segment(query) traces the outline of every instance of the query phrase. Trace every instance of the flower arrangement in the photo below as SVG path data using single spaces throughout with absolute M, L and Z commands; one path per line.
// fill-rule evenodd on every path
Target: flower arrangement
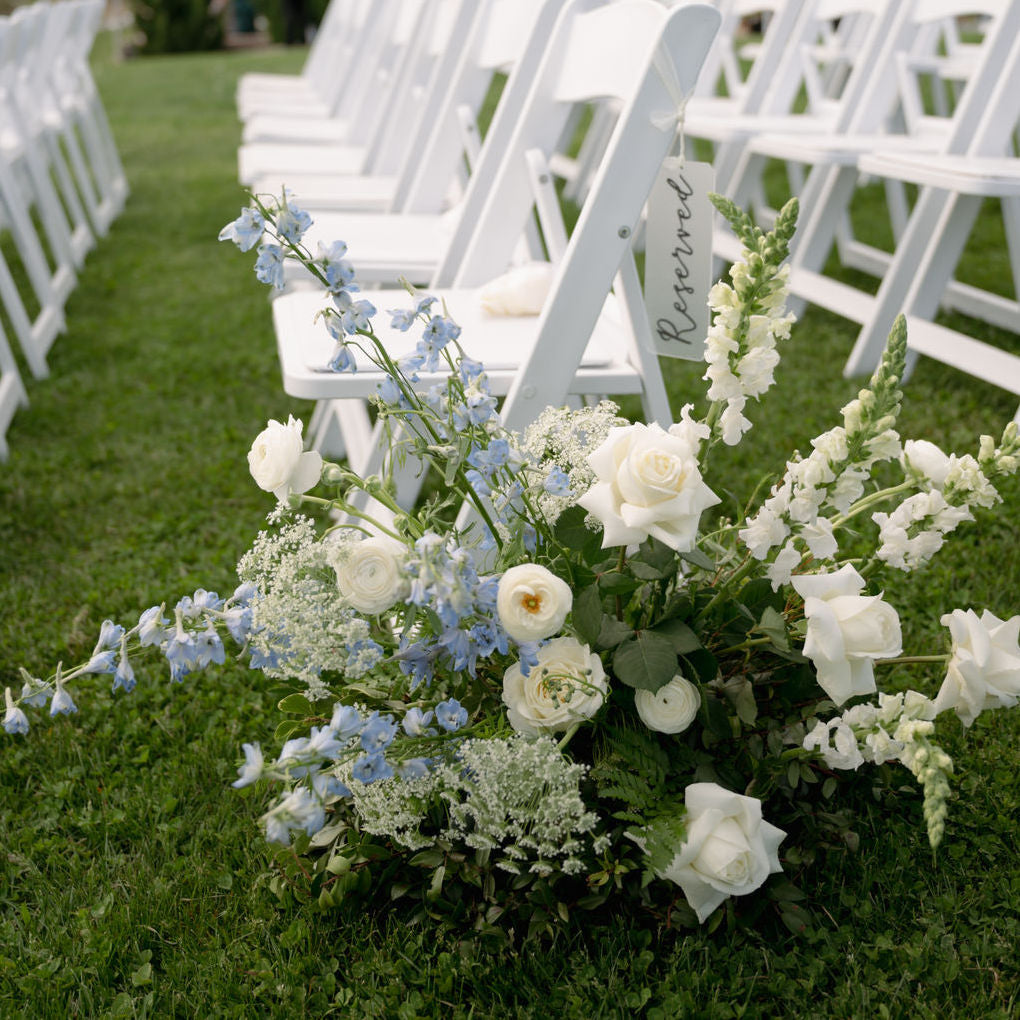
M 981 711 L 1014 706 L 1020 698 L 1020 618 L 958 608 L 944 615 L 949 651 L 904 656 L 898 613 L 880 594 L 883 573 L 922 568 L 956 528 L 999 500 L 994 481 L 1017 470 L 1020 441 L 1011 423 L 999 442 L 982 436 L 976 455 L 947 455 L 926 440 L 902 440 L 896 430 L 906 352 L 905 324 L 897 321 L 876 374 L 805 457 L 795 453 L 762 500 L 766 479 L 737 512 L 710 486 L 710 458 L 752 428 L 747 406 L 768 390 L 793 318 L 785 313 L 786 257 L 798 210 L 788 203 L 768 234 L 725 199 L 714 200 L 743 242 L 743 257 L 710 293 L 706 411 L 686 405 L 671 428 L 626 422 L 613 404 L 547 410 L 521 434 L 503 429 L 483 366 L 464 353 L 453 314 L 427 295 L 391 312 L 395 329 L 421 331 L 414 352 L 396 361 L 377 337 L 342 242 L 308 252 L 301 240 L 311 221 L 285 194 L 276 201 L 258 199 L 220 234 L 244 251 L 257 247 L 257 277 L 279 288 L 286 259 L 299 261 L 329 292 L 323 320 L 335 342 L 333 369 L 353 372 L 366 359 L 384 375 L 375 404 L 396 457 L 418 457 L 443 479 L 436 493 L 414 511 L 398 506 L 385 477 L 363 477 L 304 449 L 301 421 L 269 422 L 247 455 L 254 482 L 277 498 L 268 525 L 238 562 L 239 586 L 228 599 L 201 589 L 174 604 L 150 607 L 129 629 L 106 620 L 88 662 L 5 690 L 4 730 L 25 734 L 31 707 L 57 715 L 78 711 L 71 690 L 87 676 L 111 676 L 114 690 L 132 691 L 139 650 L 155 649 L 177 683 L 226 658 L 226 637 L 273 683 L 287 686 L 269 755 L 260 742 L 245 743 L 236 786 L 273 791 L 261 827 L 279 852 L 281 898 L 314 897 L 323 908 L 381 889 L 391 898 L 415 896 L 423 913 L 467 918 L 483 930 L 523 909 L 534 932 L 576 907 L 596 907 L 618 894 L 668 906 L 673 923 L 719 923 L 724 903 L 745 909 L 769 899 L 793 928 L 802 924 L 801 893 L 782 871 L 845 820 L 827 806 L 840 783 L 868 764 L 883 778 L 904 767 L 918 780 L 929 843 L 937 848 L 944 835 L 954 765 L 936 741 L 936 727 L 953 713 L 968 727 Z M 878 679 L 892 663 L 919 667 L 918 689 L 885 690 Z M 418 372 L 445 370 L 446 383 L 422 393 Z

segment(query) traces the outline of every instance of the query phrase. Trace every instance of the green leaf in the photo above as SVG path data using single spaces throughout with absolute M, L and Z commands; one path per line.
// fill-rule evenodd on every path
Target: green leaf
M 698 716 L 704 729 L 713 736 L 725 740 L 733 735 L 729 715 L 719 698 L 707 693 L 703 693 L 701 705 L 698 712 Z
M 701 550 L 696 547 L 688 551 L 677 553 L 680 559 L 704 570 L 715 570 L 715 562 L 710 558 Z
M 659 568 L 651 564 L 646 563 L 639 560 L 631 560 L 628 564 L 629 571 L 636 577 L 643 580 L 660 580 L 669 575 Z
M 613 668 L 616 675 L 622 682 L 632 687 L 656 692 L 673 678 L 677 670 L 677 656 L 670 639 L 650 631 L 642 631 L 620 645 L 613 658 Z
M 314 709 L 310 701 L 303 694 L 295 693 L 286 697 L 279 701 L 277 707 L 279 711 L 288 714 L 300 715 L 306 717 L 314 714 Z
M 613 570 L 602 574 L 599 579 L 599 585 L 606 594 L 623 594 L 635 591 L 642 584 L 639 580 L 629 574 Z
M 652 632 L 666 637 L 671 643 L 675 652 L 679 655 L 695 651 L 703 647 L 698 635 L 684 622 L 678 619 L 672 619 L 663 621 L 651 628 Z
M 558 543 L 565 548 L 577 551 L 583 560 L 589 560 L 601 544 L 601 533 L 588 528 L 584 523 L 589 513 L 577 505 L 568 508 L 558 519 L 554 529 L 554 535 Z
M 629 625 L 618 620 L 614 617 L 607 614 L 602 616 L 600 629 L 596 641 L 596 649 L 605 650 L 615 647 L 634 634 L 633 628 Z
M 589 644 L 593 644 L 598 639 L 602 624 L 603 613 L 600 594 L 597 583 L 581 591 L 573 603 L 572 612 L 572 619 L 574 627 L 580 638 Z
M 709 684 L 715 679 L 719 671 L 718 663 L 714 656 L 706 649 L 701 648 L 688 653 L 683 653 L 684 660 L 688 668 L 684 675 L 689 679 L 696 679 L 703 684 Z
M 278 742 L 287 740 L 295 734 L 303 731 L 307 732 L 308 728 L 307 724 L 301 719 L 283 719 L 277 726 L 274 731 L 274 740 Z
M 770 606 L 765 608 L 756 627 L 758 631 L 768 638 L 780 649 L 788 650 L 790 646 L 789 638 L 785 618 L 776 610 Z

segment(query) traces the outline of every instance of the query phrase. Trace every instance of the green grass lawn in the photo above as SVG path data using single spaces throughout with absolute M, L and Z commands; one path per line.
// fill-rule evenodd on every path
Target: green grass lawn
M 816 931 L 810 939 L 794 937 L 767 911 L 751 926 L 731 911 L 717 931 L 678 935 L 636 908 L 573 920 L 552 943 L 489 945 L 456 931 L 412 925 L 400 903 L 325 915 L 305 906 L 279 909 L 269 883 L 269 857 L 256 824 L 265 794 L 230 790 L 242 740 L 271 741 L 275 700 L 259 674 L 234 665 L 174 687 L 155 663 L 129 698 L 108 695 L 105 682 L 79 697 L 80 713 L 70 719 L 39 717 L 27 739 L 0 737 L 0 1017 L 87 1016 L 587 1017 L 1008 1017 L 1018 1015 L 1020 713 L 986 713 L 967 734 L 952 721 L 944 730 L 959 771 L 945 842 L 933 860 L 909 774 L 892 801 L 873 805 L 864 781 L 837 797 L 838 807 L 855 810 L 859 848 L 825 847 L 786 868 L 811 895 Z M 133 190 L 126 209 L 88 260 L 67 309 L 68 329 L 50 353 L 51 379 L 28 383 L 30 401 L 8 431 L 12 454 L 0 474 L 0 684 L 17 684 L 19 665 L 37 673 L 87 657 L 104 617 L 133 622 L 139 610 L 204 587 L 227 593 L 234 587 L 234 566 L 272 503 L 249 479 L 245 452 L 268 418 L 310 412 L 281 391 L 267 301 L 247 258 L 215 237 L 245 201 L 236 179 L 235 82 L 246 69 L 293 71 L 304 54 L 278 51 L 143 59 L 99 67 L 99 80 Z M 854 335 L 848 324 L 813 309 L 793 331 L 775 392 L 751 413 L 756 425 L 740 447 L 716 458 L 714 486 L 740 493 L 830 424 L 859 385 L 839 375 Z M 890 583 L 887 594 L 900 611 L 908 649 L 940 651 L 939 614 L 957 607 L 989 608 L 1003 618 L 1020 611 L 1020 560 L 1016 539 L 1020 484 L 1003 486 L 1007 506 L 964 529 L 926 572 Z M 982 431 L 997 434 L 1016 409 L 1014 397 L 924 361 L 909 384 L 900 431 L 966 453 Z M 704 393 L 696 365 L 666 365 L 675 410 Z M 995 264 L 996 251 L 978 251 L 968 271 L 979 277 Z

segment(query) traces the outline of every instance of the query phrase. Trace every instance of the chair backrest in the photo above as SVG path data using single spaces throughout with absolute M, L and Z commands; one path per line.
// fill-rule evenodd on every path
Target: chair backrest
M 536 74 L 546 42 L 565 0 L 480 0 L 458 63 L 441 95 L 434 118 L 422 122 L 420 135 L 408 152 L 391 207 L 406 212 L 433 212 L 440 209 L 449 192 L 450 184 L 465 157 L 461 118 L 465 110 L 475 119 L 497 73 L 509 75 L 487 136 L 495 147 L 505 146 L 530 84 Z
M 537 150 L 547 158 L 555 150 L 574 104 L 614 96 L 623 109 L 578 221 L 560 263 L 539 322 L 537 343 L 507 397 L 502 413 L 509 428 L 522 427 L 543 407 L 563 401 L 616 273 L 630 250 L 630 238 L 660 167 L 673 142 L 673 119 L 664 131 L 662 115 L 676 114 L 682 97 L 690 94 L 719 25 L 719 11 L 704 4 L 691 4 L 668 10 L 653 0 L 619 0 L 604 7 L 587 0 L 569 0 L 557 20 L 537 74 L 505 151 L 490 182 L 475 176 L 468 191 L 483 186 L 487 193 L 454 283 L 459 286 L 478 286 L 503 271 L 533 209 L 529 156 Z

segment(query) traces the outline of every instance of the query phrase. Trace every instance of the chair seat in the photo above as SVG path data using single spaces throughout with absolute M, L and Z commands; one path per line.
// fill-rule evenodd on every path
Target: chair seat
M 322 94 L 308 83 L 304 82 L 285 89 L 250 89 L 238 95 L 238 112 L 241 120 L 246 121 L 258 115 L 268 115 L 290 111 L 300 111 L 296 116 L 329 116 L 332 111 Z
M 297 205 L 311 213 L 315 217 L 319 212 L 334 211 L 358 211 L 382 213 L 391 207 L 398 181 L 397 176 L 383 176 L 324 174 L 306 174 L 289 177 L 285 182 Z M 281 183 L 278 175 L 265 175 L 254 180 L 250 186 L 255 194 L 275 194 L 279 192 Z
M 863 172 L 973 195 L 1007 197 L 1020 197 L 1020 159 L 1008 157 L 978 157 L 966 155 L 930 155 L 890 152 L 878 152 L 861 158 L 860 167 Z
M 697 111 L 687 113 L 684 121 L 686 130 L 693 136 L 717 142 L 728 142 L 762 134 L 789 134 L 826 135 L 830 130 L 834 121 L 833 117 L 811 114 L 769 115 L 727 115 L 709 110 L 704 113 Z
M 350 132 L 350 122 L 342 118 L 322 118 L 281 114 L 260 114 L 247 120 L 243 129 L 242 138 L 244 143 L 271 142 L 302 144 L 342 144 L 347 140 Z
M 336 240 L 343 240 L 348 246 L 349 258 L 356 268 L 358 282 L 362 284 L 398 283 L 402 276 L 415 284 L 423 284 L 431 279 L 446 249 L 452 229 L 452 222 L 444 215 L 418 214 L 324 213 L 315 217 L 303 240 L 305 245 L 315 252 L 319 241 L 327 245 Z M 285 266 L 287 280 L 300 280 L 309 278 L 306 272 L 298 263 L 288 261 Z
M 360 353 L 357 373 L 335 373 L 327 367 L 335 345 L 321 321 L 315 321 L 315 314 L 329 304 L 325 292 L 307 290 L 281 295 L 272 304 L 284 389 L 291 396 L 310 399 L 365 398 L 374 395 L 384 375 Z M 450 315 L 462 328 L 461 342 L 468 356 L 484 363 L 494 395 L 505 395 L 535 343 L 540 316 L 505 317 L 488 315 L 481 307 L 480 289 L 437 290 L 434 295 L 446 305 Z M 616 301 L 611 297 L 605 303 L 571 389 L 575 392 L 641 393 L 642 377 L 622 356 L 624 330 Z M 409 296 L 399 291 L 369 291 L 361 294 L 375 305 L 379 312 L 373 321 L 377 334 L 395 359 L 412 352 L 421 332 L 416 327 L 404 334 L 389 327 L 388 309 L 408 307 Z M 424 391 L 443 380 L 446 373 L 421 373 L 418 388 Z
M 945 131 L 933 131 L 925 136 L 878 134 L 763 134 L 748 140 L 748 149 L 757 154 L 796 162 L 853 165 L 862 156 L 881 150 L 927 153 L 937 152 L 945 137 Z
M 248 186 L 254 179 L 274 174 L 280 182 L 285 183 L 290 177 L 309 172 L 316 173 L 358 174 L 362 172 L 366 151 L 363 147 L 346 145 L 308 144 L 302 146 L 269 142 L 256 142 L 240 146 L 238 153 L 239 181 Z

